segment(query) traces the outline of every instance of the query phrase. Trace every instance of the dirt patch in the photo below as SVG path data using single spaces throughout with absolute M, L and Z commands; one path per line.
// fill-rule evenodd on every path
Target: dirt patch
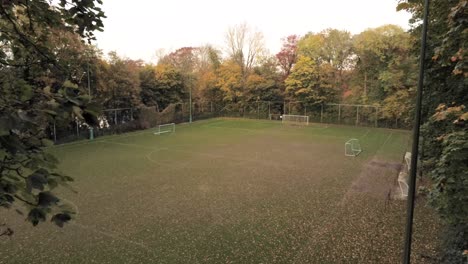
M 388 162 L 376 160 L 372 160 L 367 164 L 366 164 L 367 166 L 384 168 L 391 169 L 398 171 L 400 171 L 403 166 L 401 163 Z
M 364 194 L 375 199 L 384 200 L 389 199 L 392 195 L 394 183 L 399 171 L 401 170 L 402 166 L 401 164 L 372 159 L 372 160 L 365 164 L 359 176 L 355 179 L 342 199 L 342 204 L 345 204 L 353 195 Z

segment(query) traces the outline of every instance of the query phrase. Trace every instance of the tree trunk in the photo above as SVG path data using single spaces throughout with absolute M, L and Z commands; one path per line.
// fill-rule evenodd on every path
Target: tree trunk
M 364 96 L 368 97 L 367 96 L 367 72 L 365 72 L 364 75 Z

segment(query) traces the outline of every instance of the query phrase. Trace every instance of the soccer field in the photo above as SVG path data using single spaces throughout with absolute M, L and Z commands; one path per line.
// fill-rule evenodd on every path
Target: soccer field
M 404 230 L 406 201 L 390 199 L 397 191 L 396 179 L 405 152 L 410 144 L 408 131 L 319 124 L 304 126 L 284 126 L 281 122 L 238 119 L 213 119 L 175 126 L 177 132 L 155 135 L 152 129 L 56 146 L 49 150 L 60 159 L 60 170 L 76 179 L 71 185 L 76 192 L 61 188 L 61 196 L 74 205 L 77 214 L 74 220 L 61 229 L 49 223 L 44 223 L 35 228 L 24 222 L 24 216 L 2 212 L 0 221 L 7 222 L 17 233 L 10 239 L 0 239 L 0 263 L 396 263 L 400 262 Z M 431 246 L 426 241 L 432 238 L 418 232 L 419 228 L 427 224 L 422 217 L 415 226 L 414 254 Z M 358 157 L 345 157 L 343 144 L 350 138 L 358 138 L 363 151 Z M 430 215 L 429 209 L 419 206 L 415 214 Z

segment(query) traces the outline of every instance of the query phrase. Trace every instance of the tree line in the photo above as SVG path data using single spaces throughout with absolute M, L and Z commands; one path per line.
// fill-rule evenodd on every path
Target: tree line
M 201 47 L 185 47 L 161 56 L 155 65 L 120 57 L 114 52 L 106 56 L 89 42 L 94 39 L 93 31 L 102 31 L 104 14 L 99 6 L 102 1 L 57 1 L 53 3 L 45 0 L 25 1 L 12 0 L 0 2 L 0 208 L 12 208 L 13 204 L 23 205 L 25 218 L 34 225 L 49 219 L 60 226 L 71 219 L 73 211 L 67 208 L 53 192 L 58 185 L 65 185 L 73 179 L 57 170 L 57 160 L 44 149 L 51 144 L 45 131 L 51 122 L 67 123 L 78 119 L 95 126 L 99 112 L 106 108 L 153 106 L 160 111 L 172 103 L 187 102 L 190 94 L 197 100 L 239 105 L 257 101 L 303 101 L 313 106 L 330 102 L 369 104 L 381 107 L 384 117 L 411 124 L 417 71 L 423 0 L 400 0 L 397 9 L 409 11 L 413 16 L 410 21 L 412 28 L 408 33 L 396 26 L 389 25 L 367 30 L 355 35 L 341 30 L 329 29 L 316 33 L 311 32 L 301 36 L 293 35 L 283 38 L 281 51 L 274 55 L 267 55 L 262 34 L 245 24 L 232 27 L 226 32 L 226 45 L 222 50 L 209 45 Z M 422 162 L 423 176 L 430 181 L 425 187 L 429 202 L 447 226 L 443 241 L 444 253 L 436 261 L 442 263 L 463 263 L 468 245 L 468 200 L 468 152 L 466 76 L 467 0 L 432 0 L 430 13 L 423 106 L 423 127 Z M 0 224 L 0 236 L 11 235 L 13 231 Z
M 93 46 L 71 40 L 63 40 L 74 45 L 68 45 L 62 50 L 64 57 L 75 50 L 81 56 L 64 58 L 79 61 L 68 61 L 69 65 L 79 68 L 71 78 L 85 91 L 89 83 L 92 97 L 104 108 L 121 108 L 145 106 L 155 106 L 160 112 L 171 103 L 188 102 L 191 93 L 193 101 L 211 102 L 222 104 L 241 105 L 261 101 L 302 101 L 312 109 L 326 103 L 346 103 L 372 105 L 381 108 L 382 117 L 408 124 L 411 123 L 412 106 L 411 101 L 415 91 L 417 72 L 416 58 L 412 51 L 413 36 L 394 24 L 366 30 L 355 35 L 343 30 L 327 29 L 317 33 L 310 32 L 302 36 L 294 35 L 286 36 L 282 41 L 281 49 L 277 54 L 271 55 L 267 53 L 262 33 L 245 24 L 239 24 L 228 29 L 225 36 L 225 47 L 219 48 L 209 45 L 198 47 L 183 47 L 166 54 L 160 54 L 157 64 L 152 64 L 119 56 L 115 51 L 105 55 Z M 91 76 L 88 84 L 87 79 L 88 70 Z

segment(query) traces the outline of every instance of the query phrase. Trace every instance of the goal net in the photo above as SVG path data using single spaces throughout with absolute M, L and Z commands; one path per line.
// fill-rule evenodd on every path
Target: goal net
M 285 124 L 293 124 L 304 125 L 308 125 L 309 123 L 309 116 L 301 115 L 287 115 L 283 114 L 281 118 L 282 118 L 282 123 Z
M 167 124 L 162 124 L 158 126 L 157 130 L 154 134 L 158 135 L 166 133 L 174 133 L 175 131 L 175 123 L 171 123 Z
M 269 114 L 269 120 L 281 120 L 282 115 L 280 114 Z
M 358 139 L 349 139 L 345 144 L 345 156 L 356 156 L 360 154 L 362 150 Z

